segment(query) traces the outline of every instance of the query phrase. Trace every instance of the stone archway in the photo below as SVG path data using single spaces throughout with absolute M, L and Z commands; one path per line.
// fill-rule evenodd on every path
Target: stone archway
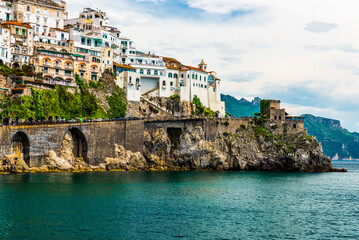
M 75 160 L 70 158 L 76 158 L 74 159 L 82 158 L 87 164 L 88 162 L 88 146 L 87 141 L 85 136 L 81 130 L 75 127 L 69 129 L 67 133 L 65 134 L 62 149 L 62 156 L 66 158 L 68 160 Z
M 30 142 L 28 136 L 23 132 L 19 131 L 12 137 L 11 144 L 11 155 L 17 160 L 23 160 L 29 167 L 30 165 Z

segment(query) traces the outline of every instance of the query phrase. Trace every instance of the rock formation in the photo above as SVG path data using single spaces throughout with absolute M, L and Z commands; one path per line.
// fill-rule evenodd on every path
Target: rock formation
M 66 135 L 63 141 L 60 157 L 54 151 L 50 151 L 49 155 L 45 160 L 46 164 L 40 168 L 29 168 L 24 161 L 7 156 L 0 161 L 0 172 L 29 172 L 64 171 L 109 171 L 120 170 L 124 171 L 139 170 L 200 170 L 237 171 L 241 170 L 252 171 L 278 171 L 313 172 L 346 171 L 334 169 L 330 159 L 323 154 L 322 148 L 315 137 L 307 136 L 305 131 L 294 134 L 276 134 L 274 129 L 254 125 L 243 126 L 233 133 L 219 132 L 211 139 L 206 135 L 204 129 L 200 126 L 189 125 L 184 129 L 175 134 L 170 134 L 163 128 L 158 127 L 145 130 L 143 155 L 126 150 L 123 146 L 114 144 L 115 155 L 104 159 L 98 166 L 90 166 L 81 158 L 76 158 L 73 153 L 73 141 L 70 132 Z

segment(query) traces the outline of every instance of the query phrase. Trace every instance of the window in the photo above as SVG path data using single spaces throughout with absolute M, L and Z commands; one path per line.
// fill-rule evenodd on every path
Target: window
M 130 85 L 132 81 L 132 77 L 129 77 L 129 83 Z
M 138 78 L 136 78 L 136 84 L 139 85 L 140 83 L 140 79 Z
M 97 81 L 97 74 L 92 74 L 91 77 L 92 82 L 93 81 Z
M 193 73 L 192 75 L 192 79 L 195 79 L 195 75 Z
M 172 73 L 169 73 L 168 76 L 170 78 L 172 78 Z
M 158 70 L 154 70 L 154 75 L 158 75 Z
M 203 88 L 203 84 L 201 84 L 201 88 Z
M 184 74 L 181 74 L 181 78 L 184 78 Z
M 22 29 L 22 35 L 25 36 L 26 34 L 26 30 L 24 29 Z
M 190 78 L 190 75 L 188 73 L 187 78 Z
M 178 74 L 175 73 L 174 76 L 174 78 L 178 79 L 176 78 L 178 78 Z
M 91 46 L 91 39 L 87 39 L 87 46 Z
M 56 69 L 56 75 L 59 75 L 59 69 Z
M 47 18 L 44 18 L 44 23 L 46 26 L 47 22 Z
M 56 28 L 59 28 L 60 24 L 60 21 L 58 20 L 56 20 Z
M 277 116 L 274 116 L 274 120 L 277 120 Z
M 39 24 L 40 22 L 40 17 L 36 17 L 36 23 Z
M 207 85 L 203 86 L 206 88 L 207 88 Z
M 206 77 L 204 77 L 204 82 L 206 82 Z
M 200 82 L 202 80 L 202 76 L 200 74 Z
M 140 69 L 140 74 L 144 74 L 144 70 L 142 69 Z
M 44 67 L 44 73 L 48 73 L 48 67 Z
M 283 119 L 281 118 L 283 117 L 279 116 L 279 120 Z
M 64 40 L 64 34 L 62 32 L 61 36 L 61 40 Z
M 196 73 L 195 77 L 196 81 L 198 79 L 198 75 Z
M 173 82 L 171 80 L 170 85 L 171 86 L 173 86 Z
M 18 33 L 19 35 L 19 29 L 17 28 L 15 30 L 17 35 Z
M 30 6 L 27 6 L 27 10 L 29 13 L 30 9 Z
M 60 11 L 58 11 L 56 13 L 58 18 L 59 16 L 60 18 Z
M 147 75 L 150 75 L 151 74 L 151 70 L 147 70 Z
M 293 124 L 293 128 L 296 129 L 297 127 L 297 125 L 295 124 Z
M 193 83 L 193 87 L 195 87 L 195 83 Z
M 111 53 L 112 52 L 108 51 L 108 57 L 111 57 Z
M 214 93 L 216 91 L 214 87 L 213 90 Z

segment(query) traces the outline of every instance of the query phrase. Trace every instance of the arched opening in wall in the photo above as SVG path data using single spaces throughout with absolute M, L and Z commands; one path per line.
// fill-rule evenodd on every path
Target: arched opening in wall
M 171 142 L 171 147 L 172 149 L 176 149 L 180 144 L 180 138 L 182 134 L 182 129 L 180 128 L 167 128 L 167 133 L 169 138 Z
M 3 66 L 4 64 L 3 60 L 1 58 L 0 60 L 0 66 Z
M 12 65 L 13 69 L 19 69 L 20 67 L 21 66 L 17 63 L 15 63 Z
M 88 154 L 87 156 L 88 151 L 88 147 L 87 142 L 85 136 L 82 132 L 82 131 L 77 128 L 72 128 L 68 130 L 70 134 L 72 139 L 72 151 L 75 158 L 82 158 L 87 164 L 88 162 Z
M 11 154 L 15 159 L 22 160 L 29 166 L 30 166 L 30 144 L 28 136 L 23 132 L 17 132 L 13 137 L 11 141 Z

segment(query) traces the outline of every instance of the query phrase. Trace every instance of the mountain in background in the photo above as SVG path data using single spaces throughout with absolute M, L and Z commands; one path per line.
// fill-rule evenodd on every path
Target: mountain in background
M 312 135 L 317 137 L 318 141 L 322 143 L 324 153 L 333 159 L 359 159 L 359 133 L 352 133 L 345 129 L 341 127 L 340 121 L 326 118 L 318 117 L 308 114 L 303 115 L 305 118 L 304 125 L 308 130 L 308 134 Z
M 224 101 L 226 105 L 226 112 L 231 114 L 231 115 L 240 118 L 238 117 L 243 117 L 250 116 L 248 117 L 254 116 L 254 113 L 259 113 L 260 111 L 260 100 L 262 100 L 258 97 L 254 98 L 253 101 L 249 101 L 243 98 L 239 100 L 232 96 L 228 95 L 221 94 L 221 101 Z
M 309 114 L 304 114 L 305 119 L 304 124 L 308 130 L 308 134 L 317 137 L 318 141 L 322 143 L 324 154 L 334 159 L 359 159 L 359 133 L 352 133 L 342 127 L 340 121 L 321 117 L 317 117 Z M 226 112 L 227 112 L 236 117 L 253 116 L 255 113 L 260 112 L 260 98 L 256 97 L 253 101 L 249 101 L 243 98 L 239 100 L 229 95 L 223 95 L 222 93 L 221 98 L 226 104 Z

